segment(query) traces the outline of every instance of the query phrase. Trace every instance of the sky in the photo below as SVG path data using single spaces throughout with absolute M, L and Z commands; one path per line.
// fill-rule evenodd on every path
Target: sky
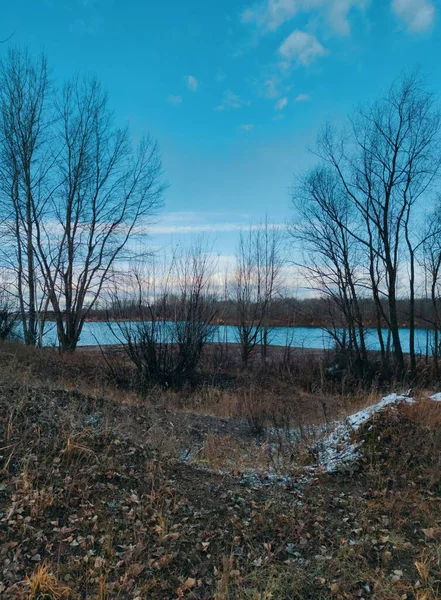
M 161 2 L 133 0 L 0 0 L 0 40 L 13 35 L 10 41 L 0 46 L 0 55 L 11 45 L 27 45 L 31 52 L 45 51 L 55 79 L 61 81 L 78 74 L 96 75 L 109 93 L 109 100 L 119 124 L 129 123 L 134 141 L 148 133 L 159 141 L 167 187 L 163 209 L 152 231 L 151 244 L 185 243 L 200 234 L 211 237 L 215 250 L 226 260 L 234 254 L 240 228 L 265 220 L 280 225 L 290 219 L 290 188 L 296 175 L 315 162 L 310 150 L 321 125 L 329 119 L 339 124 L 357 105 L 375 99 L 407 68 L 421 68 L 432 90 L 441 93 L 441 29 L 439 0 L 226 0 L 165 0 Z

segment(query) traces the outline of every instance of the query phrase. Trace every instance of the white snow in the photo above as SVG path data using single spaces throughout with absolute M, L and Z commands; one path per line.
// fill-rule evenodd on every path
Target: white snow
M 388 405 L 403 402 L 412 403 L 413 399 L 408 396 L 393 393 L 383 398 L 376 404 L 363 409 L 347 418 L 347 421 L 355 431 L 356 430 L 374 415 L 382 410 Z
M 429 400 L 430 399 L 434 401 L 441 401 L 441 392 L 440 392 L 430 396 Z
M 332 432 L 319 442 L 317 446 L 320 464 L 319 468 L 327 472 L 332 472 L 348 465 L 358 457 L 358 445 L 351 442 L 353 434 L 356 431 L 374 415 L 382 411 L 387 406 L 403 402 L 412 403 L 413 399 L 408 396 L 394 393 L 382 398 L 376 405 L 365 408 L 350 416 L 343 422 L 336 422 Z

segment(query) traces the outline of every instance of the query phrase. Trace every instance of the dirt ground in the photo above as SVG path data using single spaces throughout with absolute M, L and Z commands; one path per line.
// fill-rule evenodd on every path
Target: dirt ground
M 204 414 L 195 399 L 196 410 L 127 397 L 116 399 L 66 390 L 3 381 L 0 385 L 0 593 L 2 598 L 173 599 L 358 599 L 363 598 L 431 600 L 437 598 L 441 572 L 441 515 L 438 457 L 440 407 L 407 407 L 385 413 L 361 433 L 365 438 L 361 458 L 345 472 L 304 477 L 304 468 L 312 459 L 301 446 L 289 448 L 292 453 L 282 465 L 294 465 L 290 478 L 268 479 L 264 474 L 275 462 L 269 462 L 262 433 L 253 431 L 246 419 Z M 257 476 L 243 477 L 252 468 Z M 414 451 L 422 447 L 426 449 L 422 456 Z

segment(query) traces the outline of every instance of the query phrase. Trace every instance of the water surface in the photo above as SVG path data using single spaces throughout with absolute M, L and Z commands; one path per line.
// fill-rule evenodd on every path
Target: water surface
M 270 329 L 268 337 L 269 345 L 278 346 L 288 346 L 309 349 L 331 349 L 334 345 L 334 341 L 328 332 L 320 328 L 302 327 L 275 327 Z M 106 322 L 86 322 L 80 339 L 79 346 L 104 345 L 113 345 L 119 343 L 118 339 L 121 335 L 117 324 L 112 323 L 111 328 Z M 238 342 L 237 328 L 232 325 L 213 326 L 211 341 L 234 343 Z M 430 353 L 432 346 L 432 332 L 418 328 L 415 332 L 415 346 L 418 353 L 425 353 L 427 345 Z M 366 343 L 369 350 L 380 350 L 376 329 L 366 329 Z M 57 345 L 56 328 L 50 324 L 45 336 L 45 346 Z M 403 327 L 400 331 L 400 336 L 404 353 L 409 351 L 409 338 L 410 330 Z M 384 339 L 387 340 L 387 330 L 383 330 Z M 126 323 L 131 327 L 136 327 L 136 323 Z

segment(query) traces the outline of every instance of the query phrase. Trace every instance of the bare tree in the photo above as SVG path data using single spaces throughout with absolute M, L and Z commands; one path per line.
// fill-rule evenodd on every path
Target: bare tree
M 150 218 L 161 203 L 164 187 L 161 181 L 162 169 L 156 142 L 148 137 L 142 139 L 137 149 L 133 150 L 128 130 L 116 127 L 104 93 L 96 80 L 74 81 L 65 85 L 60 94 L 50 87 L 45 57 L 33 61 L 26 51 L 12 50 L 0 65 L 0 132 L 2 139 L 0 170 L 3 228 L 7 235 L 7 242 L 4 246 L 6 260 L 16 274 L 16 288 L 26 344 L 36 344 L 41 337 L 41 313 L 51 306 L 55 318 L 59 343 L 62 350 L 74 350 L 80 337 L 85 320 L 96 303 L 117 265 L 135 255 L 134 236 L 145 234 Z
M 297 263 L 301 268 L 310 288 L 330 299 L 327 320 L 333 324 L 332 328 L 327 328 L 340 350 L 348 353 L 349 358 L 354 356 L 357 366 L 364 370 L 368 365 L 364 323 L 359 301 L 359 297 L 363 292 L 365 281 L 360 244 L 351 232 L 359 230 L 356 212 L 338 177 L 332 169 L 320 166 L 314 168 L 301 179 L 293 193 L 293 205 L 295 216 L 289 230 L 303 258 L 303 263 Z
M 36 252 L 35 245 L 36 221 L 43 218 L 47 200 L 45 196 L 44 181 L 51 163 L 47 154 L 48 128 L 50 121 L 47 108 L 50 89 L 47 66 L 44 56 L 32 61 L 27 51 L 10 50 L 5 59 L 0 62 L 0 183 L 3 245 L 2 250 L 4 261 L 15 274 L 15 283 L 25 343 L 33 345 L 37 343 L 39 294 Z
M 349 231 L 365 247 L 368 260 L 372 292 L 379 314 L 386 324 L 391 334 L 397 371 L 402 375 L 406 369 L 399 331 L 397 301 L 400 288 L 400 273 L 407 260 L 410 266 L 410 280 L 408 291 L 410 298 L 410 344 L 411 368 L 415 367 L 415 348 L 414 341 L 415 319 L 414 309 L 415 291 L 415 251 L 419 245 L 412 232 L 412 224 L 418 202 L 429 197 L 431 185 L 439 171 L 440 161 L 439 143 L 440 119 L 432 95 L 425 90 L 424 82 L 415 74 L 404 76 L 394 84 L 382 99 L 358 111 L 351 123 L 351 132 L 346 136 L 336 138 L 328 127 L 319 140 L 318 153 L 336 172 L 346 193 L 358 211 L 360 220 L 364 224 L 363 233 Z
M 440 333 L 441 331 L 441 307 L 440 303 L 441 295 L 441 214 L 440 207 L 430 214 L 427 220 L 423 244 L 423 254 L 421 262 L 423 267 L 428 287 L 431 309 L 429 316 L 424 319 L 429 322 L 433 329 L 433 336 L 432 351 L 436 376 L 439 378 L 440 374 L 439 360 L 441 347 Z
M 239 343 L 240 342 L 242 362 L 246 364 L 256 345 L 260 342 L 266 347 L 268 343 L 268 317 L 271 304 L 278 290 L 281 277 L 281 243 L 280 232 L 275 228 L 266 222 L 257 228 L 250 227 L 248 232 L 241 232 L 236 257 L 236 266 L 234 278 L 235 294 L 235 318 Z
M 51 192 L 50 219 L 41 220 L 36 213 L 35 241 L 38 259 L 56 321 L 59 342 L 62 349 L 70 351 L 76 348 L 87 315 L 94 306 L 118 263 L 134 256 L 134 248 L 129 245 L 136 234 L 147 227 L 148 221 L 160 204 L 164 187 L 160 182 L 162 169 L 156 142 L 147 137 L 141 141 L 135 152 L 131 145 L 128 130 L 117 128 L 107 104 L 107 97 L 96 80 L 76 81 L 66 85 L 56 106 L 57 129 L 54 135 L 54 167 L 49 179 Z

